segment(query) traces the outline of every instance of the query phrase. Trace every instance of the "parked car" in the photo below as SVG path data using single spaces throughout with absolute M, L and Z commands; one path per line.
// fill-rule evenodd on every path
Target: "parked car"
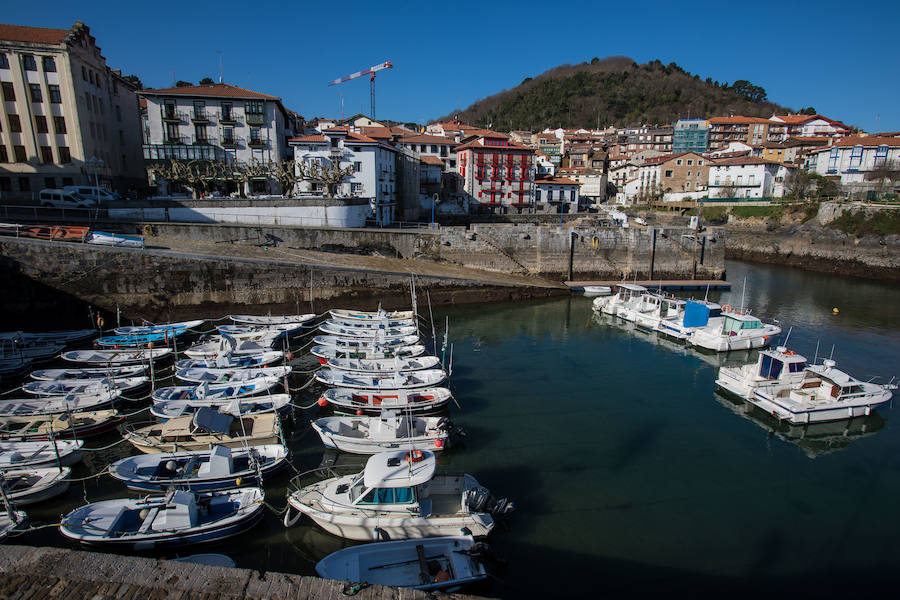
M 82 197 L 78 192 L 58 189 L 45 189 L 40 191 L 39 195 L 40 205 L 43 207 L 66 208 L 92 208 L 97 206 L 98 204 L 94 199 Z
M 82 198 L 96 199 L 100 204 L 115 200 L 119 200 L 121 198 L 118 193 L 109 191 L 105 188 L 92 186 L 65 186 L 62 190 L 78 193 Z

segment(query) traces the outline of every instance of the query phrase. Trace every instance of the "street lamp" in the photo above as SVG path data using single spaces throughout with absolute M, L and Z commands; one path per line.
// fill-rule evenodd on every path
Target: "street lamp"
M 431 217 L 431 229 L 435 229 L 435 207 L 439 200 L 439 193 L 434 193 L 432 198 Z

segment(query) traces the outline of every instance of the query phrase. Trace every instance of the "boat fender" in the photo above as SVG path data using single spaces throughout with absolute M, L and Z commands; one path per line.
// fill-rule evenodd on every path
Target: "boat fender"
M 302 514 L 299 510 L 292 519 L 291 517 L 291 506 L 289 503 L 285 511 L 285 515 L 283 521 L 284 527 L 290 527 L 296 524 L 300 518 Z
M 592 238 L 591 243 L 593 249 L 595 250 L 599 249 L 600 241 L 598 236 L 594 235 Z
M 449 581 L 451 575 L 445 569 L 441 569 L 435 576 L 433 581 L 436 583 Z
M 412 450 L 406 453 L 405 458 L 407 462 L 416 463 L 422 461 L 424 458 L 424 454 L 422 450 Z

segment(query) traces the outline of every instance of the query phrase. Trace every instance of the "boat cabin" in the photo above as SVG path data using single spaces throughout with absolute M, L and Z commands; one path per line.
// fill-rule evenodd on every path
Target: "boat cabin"
M 721 334 L 727 336 L 736 336 L 744 334 L 754 334 L 754 330 L 763 329 L 764 325 L 758 318 L 750 315 L 735 313 L 726 313 L 722 325 Z
M 646 287 L 635 284 L 622 283 L 624 284 L 616 284 L 613 289 L 615 294 L 619 299 L 621 301 L 628 301 L 639 297 L 648 292 Z
M 351 503 L 360 507 L 378 505 L 379 510 L 397 510 L 406 512 L 412 505 L 419 504 L 415 487 L 429 482 L 434 476 L 436 464 L 435 456 L 432 452 L 412 450 L 385 452 L 374 455 L 367 462 L 364 471 L 353 478 L 347 489 Z
M 783 347 L 779 347 L 773 350 L 765 350 L 761 351 L 758 358 L 756 375 L 763 380 L 796 379 L 790 375 L 800 374 L 801 378 L 807 364 L 805 357 Z
M 867 389 L 866 383 L 858 380 L 846 373 L 835 368 L 837 364 L 832 360 L 824 360 L 822 364 L 810 366 L 806 371 L 807 376 L 801 388 L 805 390 L 810 390 L 814 389 L 818 392 L 817 396 L 826 396 L 836 401 L 849 399 L 856 396 L 872 394 L 872 389 Z
M 704 327 L 708 323 L 710 319 L 721 317 L 722 313 L 721 306 L 712 302 L 690 300 L 685 302 L 684 311 L 684 315 L 682 319 L 682 323 L 684 327 Z

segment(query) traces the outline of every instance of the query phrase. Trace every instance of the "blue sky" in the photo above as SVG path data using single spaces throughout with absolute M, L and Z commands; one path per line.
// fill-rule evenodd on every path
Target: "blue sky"
M 218 80 L 220 49 L 223 53 L 225 82 L 282 97 L 286 106 L 308 117 L 340 115 L 342 98 L 346 115 L 369 111 L 369 83 L 365 77 L 330 88 L 328 81 L 390 59 L 396 69 L 382 71 L 376 81 L 376 116 L 404 121 L 427 122 L 560 64 L 582 62 L 595 56 L 626 55 L 641 63 L 655 59 L 672 62 L 701 77 L 730 81 L 746 79 L 765 88 L 771 101 L 794 108 L 811 105 L 821 113 L 869 131 L 900 131 L 900 56 L 895 47 L 900 8 L 898 2 L 760 2 L 749 3 L 695 2 L 555 2 L 460 1 L 443 3 L 299 2 L 107 2 L 80 3 L 48 0 L 39 4 L 8 2 L 0 20 L 14 24 L 67 28 L 78 18 L 90 26 L 111 67 L 139 75 L 147 87 L 169 87 L 175 78 L 196 82 L 206 75 Z

